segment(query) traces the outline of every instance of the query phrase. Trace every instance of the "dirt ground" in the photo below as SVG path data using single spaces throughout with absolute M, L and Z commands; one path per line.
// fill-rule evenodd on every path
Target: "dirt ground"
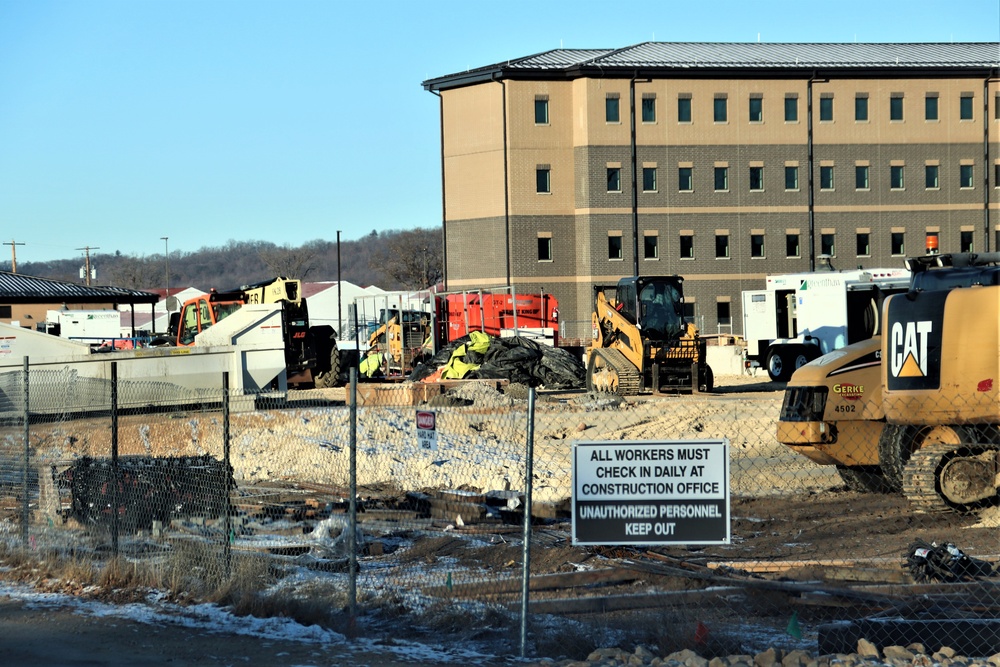
M 971 556 L 995 560 L 1000 549 L 996 534 L 1000 513 L 995 507 L 976 515 L 913 513 L 902 496 L 849 492 L 832 468 L 817 466 L 782 448 L 772 437 L 784 387 L 757 376 L 720 377 L 713 395 L 647 398 L 623 403 L 596 400 L 580 391 L 538 395 L 535 438 L 538 501 L 555 506 L 569 498 L 571 443 L 574 439 L 729 438 L 734 468 L 731 508 L 733 541 L 724 545 L 616 549 L 571 547 L 568 521 L 548 520 L 545 539 L 532 551 L 532 574 L 572 572 L 585 563 L 643 559 L 649 550 L 675 564 L 792 581 L 817 581 L 842 586 L 845 568 L 877 570 L 872 581 L 901 581 L 884 573 L 901 573 L 908 548 L 915 540 L 954 543 Z M 392 654 L 219 635 L 173 627 L 150 628 L 124 619 L 110 624 L 66 611 L 32 609 L 14 601 L 0 601 L 0 654 L 17 657 L 11 664 L 188 664 L 351 665 L 443 664 L 444 655 L 421 661 Z M 359 460 L 370 489 L 385 483 L 400 492 L 439 488 L 516 489 L 523 476 L 523 404 L 501 394 L 477 390 L 465 395 L 470 407 L 443 413 L 448 457 L 422 451 L 404 436 L 413 429 L 413 408 L 389 409 L 359 434 Z M 299 481 L 334 487 L 346 484 L 347 430 L 344 411 L 330 411 L 317 404 L 344 406 L 344 389 L 294 393 L 283 410 L 233 415 L 233 463 L 241 490 Z M 218 415 L 205 411 L 180 415 L 124 416 L 120 453 L 162 456 L 214 454 L 220 450 Z M 429 565 L 444 557 L 509 576 L 511 564 L 519 561 L 521 548 L 514 544 L 470 549 L 467 541 L 443 534 L 420 541 L 396 559 Z M 53 424 L 38 431 L 38 454 L 51 460 L 106 453 L 107 422 Z M 686 589 L 697 584 L 676 578 L 658 581 L 668 589 Z M 126 650 L 108 650 L 112 642 Z M 47 641 L 57 635 L 67 641 Z

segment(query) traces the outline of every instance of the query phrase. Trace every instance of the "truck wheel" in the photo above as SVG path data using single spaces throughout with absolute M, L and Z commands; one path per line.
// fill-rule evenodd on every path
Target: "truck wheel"
M 793 350 L 793 362 L 789 374 L 789 379 L 796 369 L 797 370 L 817 357 L 806 347 L 798 347 Z
M 315 388 L 332 388 L 338 386 L 340 377 L 341 365 L 340 352 L 336 344 L 333 340 L 330 352 L 330 368 L 326 371 L 317 373 L 314 379 Z
M 766 368 L 769 376 L 772 381 L 786 381 L 790 375 L 786 376 L 787 369 L 787 365 L 779 349 L 773 349 L 768 352 L 766 360 Z

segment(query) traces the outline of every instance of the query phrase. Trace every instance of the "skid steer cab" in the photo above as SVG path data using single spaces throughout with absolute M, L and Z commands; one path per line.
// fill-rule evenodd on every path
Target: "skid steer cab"
M 302 294 L 302 285 L 300 280 L 278 277 L 271 280 L 226 291 L 213 290 L 208 294 L 192 298 L 183 304 L 178 317 L 171 319 L 170 330 L 171 343 L 180 346 L 193 345 L 197 335 L 241 309 L 244 305 L 278 303 L 282 308 L 282 325 L 288 381 L 292 385 L 312 385 L 318 388 L 334 387 L 340 383 L 341 359 L 334 329 L 328 325 L 310 326 L 307 303 Z
M 623 278 L 615 285 L 599 285 L 594 288 L 594 311 L 592 317 L 592 341 L 587 350 L 587 386 L 590 391 L 628 396 L 651 392 L 656 393 L 711 392 L 713 387 L 713 374 L 706 361 L 706 345 L 693 324 L 685 322 L 683 314 L 683 278 L 679 276 L 636 276 Z

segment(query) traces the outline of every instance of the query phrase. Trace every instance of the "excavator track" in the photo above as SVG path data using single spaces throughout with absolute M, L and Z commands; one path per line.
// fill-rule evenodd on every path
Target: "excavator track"
M 941 494 L 938 476 L 946 456 L 960 450 L 977 452 L 996 451 L 1000 446 L 990 445 L 981 445 L 975 448 L 964 444 L 958 448 L 952 443 L 936 442 L 926 444 L 912 454 L 903 469 L 902 490 L 915 512 L 929 513 L 970 510 L 974 508 L 959 506 L 950 502 Z
M 615 391 L 610 391 L 605 393 L 613 393 L 620 396 L 634 396 L 639 394 L 641 381 L 638 369 L 634 367 L 619 350 L 604 348 L 595 352 L 603 361 L 602 366 L 610 369 L 617 375 L 617 382 Z M 589 377 L 588 385 L 593 386 L 595 391 L 604 391 L 596 388 L 600 383 L 594 382 Z M 598 369 L 593 362 L 587 374 L 592 374 Z

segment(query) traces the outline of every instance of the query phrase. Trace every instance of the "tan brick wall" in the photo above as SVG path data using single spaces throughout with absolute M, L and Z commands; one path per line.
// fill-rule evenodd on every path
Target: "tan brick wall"
M 634 271 L 628 79 L 580 79 L 572 81 L 506 81 L 509 225 L 504 222 L 502 87 L 497 82 L 444 92 L 446 200 L 449 288 L 502 284 L 506 279 L 505 228 L 509 228 L 512 284 L 544 288 L 557 296 L 564 322 L 589 330 L 593 283 L 612 282 Z M 658 238 L 659 258 L 646 260 L 639 246 L 639 273 L 684 275 L 701 324 L 716 331 L 716 301 L 728 297 L 736 333 L 742 328 L 740 291 L 762 287 L 764 275 L 808 270 L 809 249 L 808 83 L 804 80 L 671 79 L 636 84 L 636 115 L 640 119 L 642 94 L 656 94 L 656 122 L 637 124 L 637 164 L 656 164 L 659 185 L 655 193 L 638 192 L 638 236 L 653 232 Z M 890 229 L 905 228 L 906 254 L 921 253 L 927 228 L 939 227 L 942 253 L 958 251 L 960 229 L 974 229 L 976 250 L 984 250 L 984 232 L 1000 226 L 1000 193 L 994 181 L 993 163 L 1000 157 L 1000 122 L 995 111 L 1000 84 L 992 82 L 986 95 L 989 160 L 983 157 L 983 83 L 978 79 L 839 80 L 813 83 L 815 253 L 819 255 L 821 229 L 835 234 L 837 268 L 899 266 L 902 258 L 889 253 Z M 534 173 L 539 164 L 551 168 L 552 194 L 537 194 Z M 859 192 L 854 185 L 854 166 L 860 160 L 870 165 L 870 189 Z M 924 121 L 924 96 L 929 92 L 938 93 L 940 120 Z M 904 121 L 889 122 L 889 98 L 894 93 L 904 94 Z M 939 163 L 940 188 L 924 188 L 924 166 L 930 159 Z M 958 187 L 959 164 L 964 160 L 974 162 L 974 188 Z M 748 184 L 750 164 L 764 166 L 765 189 L 751 193 Z M 869 122 L 854 121 L 854 98 L 859 93 L 868 93 Z M 729 191 L 715 192 L 713 171 L 717 164 L 729 165 Z M 730 258 L 715 258 L 715 231 L 729 230 Z M 974 93 L 972 122 L 957 120 L 961 93 Z M 607 94 L 619 95 L 620 122 L 608 123 L 604 117 Z M 800 256 L 786 257 L 784 238 L 788 229 L 799 229 Z M 606 170 L 609 164 L 621 168 L 622 192 L 607 192 Z M 890 189 L 889 174 L 891 164 L 905 164 L 905 189 Z M 677 123 L 677 100 L 680 94 L 691 98 L 692 122 Z M 751 229 L 765 233 L 765 257 L 750 257 Z M 541 95 L 549 101 L 549 123 L 535 124 L 534 100 Z M 713 122 L 713 101 L 718 94 L 727 97 L 728 122 Z M 834 122 L 819 122 L 819 99 L 833 94 Z M 856 255 L 856 233 L 869 228 L 871 256 Z M 798 96 L 798 122 L 784 122 L 785 96 Z M 678 166 L 693 169 L 692 191 L 679 192 Z M 622 260 L 608 259 L 608 234 L 622 237 Z M 552 238 L 552 261 L 538 260 L 538 235 Z M 833 190 L 819 188 L 820 164 L 834 167 Z M 785 190 L 784 166 L 798 165 L 799 188 Z M 694 259 L 680 258 L 680 231 L 693 237 Z M 762 122 L 749 121 L 750 96 L 761 98 Z M 991 179 L 984 193 L 983 177 Z

